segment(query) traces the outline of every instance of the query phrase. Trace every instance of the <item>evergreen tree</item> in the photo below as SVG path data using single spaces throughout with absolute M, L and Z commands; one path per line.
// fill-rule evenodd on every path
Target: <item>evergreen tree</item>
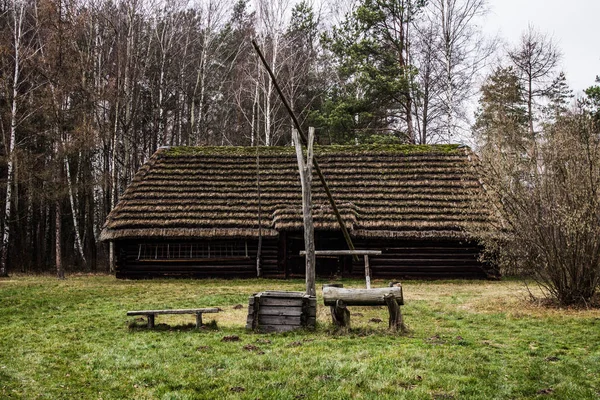
M 591 86 L 584 91 L 586 95 L 585 104 L 586 108 L 590 109 L 590 112 L 596 121 L 600 123 L 600 76 L 596 76 L 595 82 L 599 84 L 597 85 Z
M 544 113 L 549 121 L 555 121 L 568 111 L 568 106 L 573 96 L 573 92 L 568 85 L 566 79 L 564 72 L 560 72 L 558 76 L 551 83 L 547 93 L 548 103 L 544 108 Z
M 481 89 L 481 97 L 479 101 L 479 108 L 476 114 L 475 132 L 477 137 L 484 146 L 498 146 L 523 147 L 527 135 L 528 120 L 526 102 L 524 95 L 524 90 L 519 78 L 512 67 L 499 67 L 489 76 Z
M 408 27 L 417 12 L 423 5 L 423 1 L 405 0 L 364 0 L 346 18 L 340 26 L 334 28 L 331 35 L 325 38 L 326 46 L 335 58 L 339 83 L 331 91 L 322 113 L 323 120 L 331 131 L 336 139 L 342 141 L 352 141 L 353 137 L 375 134 L 391 135 L 404 142 L 415 142 L 412 115 L 412 101 L 411 90 L 416 72 L 408 57 Z

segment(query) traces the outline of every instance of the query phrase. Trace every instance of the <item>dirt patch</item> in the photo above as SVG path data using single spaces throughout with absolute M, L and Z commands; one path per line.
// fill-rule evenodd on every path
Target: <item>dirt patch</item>
M 445 344 L 446 342 L 447 341 L 443 340 L 441 336 L 437 334 L 436 334 L 432 336 L 428 338 L 427 337 L 427 342 L 431 344 L 437 345 L 441 344 Z
M 234 308 L 232 309 L 237 310 L 242 309 L 245 307 L 241 304 L 238 304 L 232 307 Z
M 537 394 L 544 395 L 549 395 L 553 393 L 554 393 L 554 389 L 550 388 L 545 388 L 538 391 Z
M 240 340 L 239 336 L 235 335 L 228 335 L 230 336 L 225 336 L 220 340 L 223 342 L 235 342 L 240 341 Z
M 243 349 L 247 351 L 254 352 L 257 354 L 264 354 L 264 352 L 257 346 L 250 344 L 246 344 L 248 345 L 243 346 Z

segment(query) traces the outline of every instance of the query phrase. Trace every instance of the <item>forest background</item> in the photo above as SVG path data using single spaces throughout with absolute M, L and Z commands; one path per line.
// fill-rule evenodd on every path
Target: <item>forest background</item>
M 497 38 L 484 36 L 480 28 L 489 9 L 486 0 L 368 0 L 315 3 L 305 0 L 209 0 L 187 1 L 97 0 L 5 0 L 0 2 L 0 131 L 3 142 L 0 151 L 0 202 L 1 230 L 0 274 L 62 270 L 106 271 L 109 246 L 98 241 L 101 226 L 140 166 L 161 146 L 192 145 L 290 145 L 292 124 L 250 43 L 254 38 L 262 49 L 292 107 L 304 126 L 316 126 L 318 144 L 467 142 L 483 149 L 502 125 L 494 119 L 499 107 L 516 117 L 518 135 L 534 137 L 537 130 L 556 122 L 562 114 L 583 113 L 598 118 L 600 88 L 591 85 L 584 98 L 575 100 L 558 68 L 560 52 L 548 37 L 529 26 L 520 43 L 506 46 Z

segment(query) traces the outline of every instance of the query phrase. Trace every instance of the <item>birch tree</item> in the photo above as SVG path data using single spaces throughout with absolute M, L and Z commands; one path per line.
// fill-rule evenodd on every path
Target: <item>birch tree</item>
M 6 75 L 10 77 L 9 81 L 10 94 L 8 98 L 10 103 L 10 111 L 8 125 L 8 135 L 3 135 L 7 165 L 7 173 L 5 199 L 3 214 L 2 239 L 0 254 L 0 276 L 8 276 L 8 255 L 11 242 L 11 223 L 13 203 L 13 191 L 15 167 L 15 151 L 17 144 L 17 128 L 29 115 L 21 115 L 21 107 L 27 96 L 22 87 L 26 82 L 23 71 L 24 63 L 34 56 L 35 52 L 31 47 L 31 41 L 26 38 L 33 36 L 33 27 L 28 25 L 26 20 L 30 11 L 25 1 L 12 0 L 5 16 L 9 25 L 12 68 Z M 30 85 L 29 93 L 34 85 Z
M 487 0 L 432 0 L 428 3 L 419 28 L 414 31 L 419 37 L 420 48 L 413 50 L 417 53 L 422 52 L 420 56 L 424 69 L 420 70 L 424 108 L 421 115 L 431 120 L 421 119 L 421 126 L 425 128 L 421 137 L 421 143 L 435 141 L 453 141 L 456 136 L 466 132 L 470 123 L 466 105 L 476 93 L 476 84 L 481 72 L 487 65 L 491 55 L 495 52 L 497 45 L 496 40 L 484 37 L 478 25 L 487 12 Z M 435 117 L 429 113 L 432 108 L 424 109 L 430 105 L 437 112 Z M 427 127 L 433 124 L 438 130 L 427 132 Z

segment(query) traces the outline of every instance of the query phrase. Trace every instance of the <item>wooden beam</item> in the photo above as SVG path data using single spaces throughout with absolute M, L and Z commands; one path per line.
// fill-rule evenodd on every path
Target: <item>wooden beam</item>
M 365 269 L 365 274 L 366 284 L 366 288 L 369 289 L 371 288 L 371 283 L 370 272 L 369 259 L 367 254 L 364 255 Z
M 387 305 L 385 298 L 386 295 L 391 295 L 395 298 L 399 305 L 403 305 L 403 296 L 401 287 L 376 288 L 372 289 L 348 289 L 332 287 L 323 287 L 323 297 L 324 305 L 329 306 L 335 306 L 337 300 L 343 300 L 345 304 L 349 306 L 362 305 L 372 306 L 377 305 Z
M 296 151 L 299 173 L 301 182 L 302 194 L 303 224 L 304 222 L 305 263 L 306 295 L 316 296 L 316 291 L 315 280 L 316 280 L 314 228 L 312 212 L 312 197 L 311 193 L 312 175 L 313 148 L 314 140 L 314 128 L 310 127 L 305 161 L 304 158 L 298 132 L 295 128 L 292 133 Z
M 215 313 L 219 312 L 219 308 L 199 308 L 195 309 L 178 309 L 156 310 L 150 310 L 128 311 L 127 316 L 145 315 L 154 314 L 185 314 L 208 313 Z
M 382 253 L 381 251 L 373 250 L 316 250 L 315 253 L 316 256 L 334 256 L 355 255 L 381 255 Z M 302 256 L 306 255 L 306 251 L 300 251 L 300 255 Z
M 306 145 L 308 142 L 307 137 L 302 130 L 300 123 L 289 105 L 283 93 L 278 84 L 274 74 L 263 55 L 255 40 L 252 40 L 252 45 L 259 56 L 270 77 L 272 82 L 292 120 L 294 125 L 303 141 Z M 315 171 L 318 175 L 325 192 L 329 200 L 341 230 L 349 249 L 354 251 L 354 246 L 351 238 L 342 218 L 336 203 L 332 195 L 328 185 L 318 163 L 316 158 L 313 157 L 312 161 Z M 354 255 L 355 260 L 358 261 L 357 255 Z

